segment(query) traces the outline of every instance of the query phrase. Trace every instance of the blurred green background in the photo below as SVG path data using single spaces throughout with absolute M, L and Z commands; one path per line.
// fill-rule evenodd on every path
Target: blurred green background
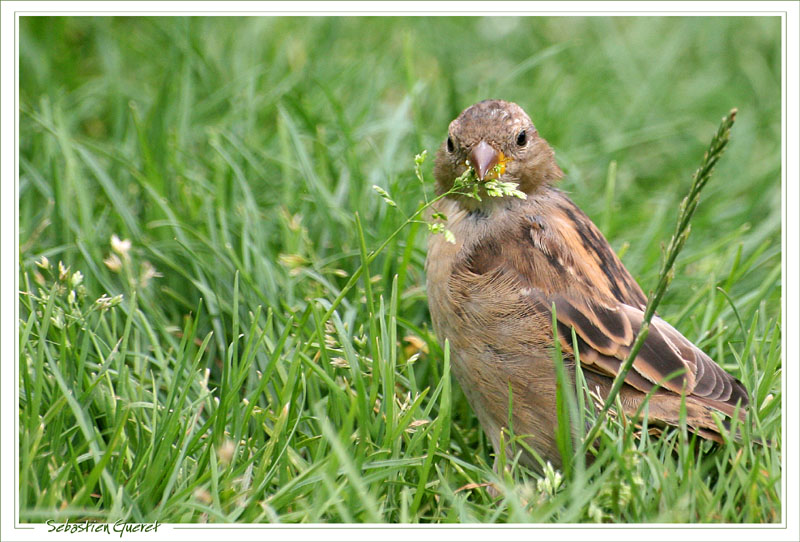
M 313 346 L 314 325 L 301 317 L 318 298 L 325 308 L 360 265 L 360 242 L 354 216 L 360 215 L 368 251 L 378 246 L 432 191 L 432 156 L 459 111 L 481 99 L 499 98 L 520 103 L 552 146 L 566 177 L 561 185 L 599 226 L 645 291 L 656 283 L 662 244 L 669 240 L 679 203 L 719 121 L 734 106 L 739 111 L 730 146 L 704 193 L 671 287 L 659 313 L 732 371 L 738 362 L 729 345 L 743 343 L 745 329 L 760 312 L 756 336 L 766 335 L 765 321 L 780 318 L 781 28 L 775 17 L 24 17 L 19 25 L 19 230 L 22 291 L 48 282 L 34 263 L 44 256 L 82 272 L 86 298 L 126 295 L 111 323 L 67 318 L 67 335 L 31 347 L 21 353 L 21 411 L 33 440 L 38 416 L 63 403 L 62 388 L 45 379 L 42 405 L 29 403 L 33 359 L 76 359 L 91 364 L 113 349 L 128 321 L 134 331 L 125 331 L 126 358 L 144 393 L 163 400 L 172 384 L 172 363 L 160 358 L 181 352 L 182 327 L 203 298 L 195 340 L 215 331 L 200 366 L 211 369 L 211 385 L 225 387 L 224 364 L 230 359 L 239 321 L 265 326 L 271 346 L 286 330 L 290 344 Z M 366 298 L 389 296 L 396 275 L 399 334 L 421 336 L 430 352 L 414 363 L 409 390 L 438 385 L 441 358 L 429 329 L 423 267 L 427 232 L 416 223 L 398 236 L 370 266 L 371 292 L 360 285 L 346 296 L 338 310 L 358 356 L 370 348 L 358 342 L 371 333 Z M 463 458 L 492 462 L 473 414 L 460 398 L 453 411 Z M 83 482 L 84 474 L 51 490 L 31 487 L 21 506 L 55 507 Z M 75 396 L 88 401 L 89 422 L 108 438 L 113 414 L 75 377 Z M 113 253 L 108 241 L 113 233 L 132 242 L 130 267 L 123 273 L 104 263 Z M 147 478 L 135 493 L 140 510 L 152 510 L 166 481 Z M 271 354 L 259 350 L 242 394 L 254 391 Z M 305 404 L 297 406 L 306 435 L 298 451 L 319 435 Z M 427 148 L 426 187 L 413 176 L 413 156 Z M 260 406 L 278 416 L 283 404 L 271 385 Z M 88 333 L 104 333 L 96 350 L 75 352 Z M 54 455 L 29 459 L 34 471 L 45 474 Z M 371 186 L 383 186 L 400 208 L 387 207 Z M 111 510 L 114 496 L 102 491 L 94 506 Z M 35 322 L 36 307 L 21 303 L 22 321 Z M 413 342 L 399 340 L 401 362 L 414 352 Z M 66 421 L 49 429 L 77 436 Z M 309 393 L 309 402 L 327 397 L 325 390 Z M 282 482 L 294 476 L 287 465 Z M 283 381 L 295 373 L 278 370 Z M 191 513 L 173 520 L 197 520 Z M 146 369 L 156 367 L 157 383 Z

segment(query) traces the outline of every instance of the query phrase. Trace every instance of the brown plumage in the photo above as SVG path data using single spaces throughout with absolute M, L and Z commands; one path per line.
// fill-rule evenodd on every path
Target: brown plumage
M 426 263 L 430 312 L 439 340 L 450 340 L 453 372 L 497 451 L 501 427 L 508 426 L 508 386 L 512 385 L 514 433 L 529 436 L 530 445 L 545 459 L 558 466 L 561 462 L 555 441 L 556 417 L 556 380 L 552 357 L 553 339 L 551 307 L 555 303 L 560 341 L 569 374 L 574 375 L 572 328 L 577 332 L 579 356 L 589 388 L 605 397 L 641 326 L 646 302 L 645 295 L 591 220 L 562 192 L 552 185 L 562 177 L 549 144 L 539 135 L 527 114 L 517 104 L 489 99 L 467 109 L 450 124 L 448 136 L 437 153 L 434 172 L 439 193 L 448 191 L 470 163 L 482 181 L 491 177 L 500 165 L 500 180 L 516 182 L 528 198 L 482 196 L 481 201 L 461 195 L 449 196 L 437 203 L 437 210 L 445 215 L 456 242 L 451 244 L 440 235 L 431 236 Z M 649 420 L 674 425 L 678 424 L 682 391 L 686 395 L 687 423 L 700 437 L 721 440 L 711 412 L 733 417 L 737 404 L 744 408 L 748 401 L 745 387 L 660 317 L 654 316 L 648 336 L 625 380 L 620 397 L 626 415 L 632 415 L 656 383 L 662 387 L 649 400 Z M 539 467 L 530 457 L 522 456 L 527 465 Z M 664 380 L 679 369 L 684 373 Z

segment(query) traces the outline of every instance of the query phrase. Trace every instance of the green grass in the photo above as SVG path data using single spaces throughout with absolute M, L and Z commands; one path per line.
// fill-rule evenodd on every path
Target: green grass
M 185 522 L 780 522 L 781 476 L 780 26 L 777 18 L 154 18 L 36 18 L 20 21 L 20 145 L 19 500 L 21 521 L 80 519 Z M 431 193 L 431 156 L 460 109 L 488 96 L 516 101 L 528 111 L 568 176 L 562 186 L 598 224 L 646 292 L 656 286 L 662 251 L 674 229 L 678 208 L 719 120 L 733 107 L 740 109 L 730 145 L 706 188 L 659 313 L 746 384 L 754 405 L 739 442 L 713 446 L 679 427 L 647 439 L 636 438 L 637 428 L 612 416 L 602 427 L 593 464 L 537 478 L 508 458 L 501 480 L 492 472 L 492 449 L 450 373 L 447 349 L 433 335 L 427 310 L 423 267 L 427 229 L 416 221 L 391 236 Z M 593 419 L 593 400 L 577 387 L 569 416 Z M 415 177 L 413 156 L 427 148 L 424 185 Z M 493 480 L 506 489 L 496 502 L 482 484 Z M 371 186 L 384 187 L 398 207 L 388 206 Z M 132 243 L 111 248 L 112 234 Z

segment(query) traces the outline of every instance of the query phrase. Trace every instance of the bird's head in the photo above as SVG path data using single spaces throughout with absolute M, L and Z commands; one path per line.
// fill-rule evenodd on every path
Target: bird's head
M 464 173 L 469 166 L 473 167 L 480 183 L 496 178 L 502 181 L 518 183 L 519 190 L 532 195 L 541 185 L 555 182 L 564 175 L 554 160 L 552 148 L 538 133 L 528 115 L 517 104 L 500 100 L 484 100 L 469 107 L 450 123 L 447 136 L 437 152 L 434 173 L 439 193 L 445 192 L 451 188 L 455 179 Z

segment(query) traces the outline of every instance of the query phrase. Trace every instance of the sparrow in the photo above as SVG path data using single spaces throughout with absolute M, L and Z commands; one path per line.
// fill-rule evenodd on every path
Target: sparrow
M 480 188 L 488 180 L 516 183 L 526 197 L 488 197 L 482 187 L 478 198 L 452 192 L 434 205 L 435 216 L 444 217 L 453 237 L 430 235 L 426 261 L 428 302 L 434 330 L 440 341 L 449 340 L 452 371 L 498 456 L 501 431 L 512 422 L 514 434 L 522 436 L 543 460 L 560 469 L 562 462 L 555 438 L 557 426 L 553 315 L 555 307 L 557 333 L 567 375 L 574 381 L 576 357 L 571 333 L 575 330 L 578 357 L 588 388 L 604 400 L 642 325 L 647 298 L 591 219 L 555 184 L 563 177 L 551 147 L 539 134 L 528 115 L 517 104 L 500 100 L 485 100 L 468 107 L 450 124 L 447 136 L 437 151 L 434 168 L 437 194 L 445 194 L 469 167 L 473 168 Z M 648 392 L 657 387 L 649 400 L 648 422 L 678 426 L 683 396 L 688 428 L 702 438 L 723 441 L 711 413 L 721 413 L 722 419 L 744 414 L 749 399 L 745 387 L 667 322 L 655 314 L 647 338 L 636 357 L 619 394 L 625 416 L 632 417 Z M 540 472 L 542 465 L 524 450 L 520 462 Z M 512 393 L 512 412 L 509 418 L 509 387 Z

